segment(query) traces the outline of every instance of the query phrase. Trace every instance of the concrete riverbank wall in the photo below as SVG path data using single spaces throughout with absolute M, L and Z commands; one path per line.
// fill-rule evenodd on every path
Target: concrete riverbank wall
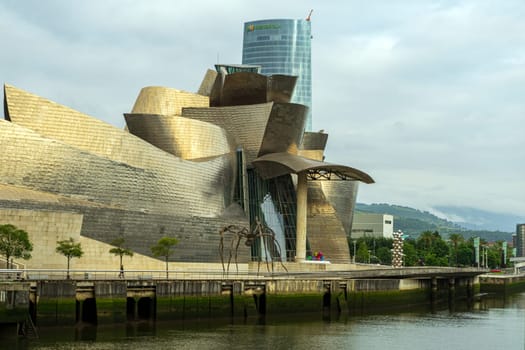
M 17 323 L 27 318 L 29 307 L 30 283 L 26 282 L 0 282 L 0 323 Z
M 205 318 L 241 318 L 317 312 L 325 314 L 359 314 L 373 311 L 399 309 L 460 298 L 470 298 L 475 294 L 476 285 L 474 277 L 448 278 L 388 279 L 329 279 L 309 278 L 214 280 L 157 280 L 67 281 L 42 281 L 21 283 L 18 298 L 27 300 L 19 309 L 19 319 L 6 318 L 1 322 L 23 321 L 28 314 L 37 326 L 81 324 L 85 323 L 94 324 L 115 323 L 146 320 L 187 320 Z
M 231 319 L 254 317 L 274 317 L 287 314 L 310 313 L 321 313 L 328 316 L 349 315 L 407 309 L 416 306 L 426 307 L 442 302 L 451 302 L 461 298 L 471 300 L 479 290 L 479 275 L 488 271 L 472 268 L 419 267 L 392 268 L 365 266 L 353 269 L 317 263 L 305 271 L 296 266 L 276 266 L 275 270 L 256 264 L 251 270 L 235 269 L 235 273 L 209 271 L 196 273 L 191 271 L 178 270 L 166 276 L 164 271 L 127 271 L 126 278 L 117 278 L 118 271 L 110 270 L 75 271 L 69 281 L 63 271 L 33 270 L 5 270 L 0 285 L 0 330 L 7 324 L 18 324 L 18 329 L 29 331 L 35 326 L 99 324 L 163 320 L 192 320 L 226 318 Z
M 486 293 L 513 293 L 513 292 L 525 290 L 525 274 L 517 275 L 493 274 L 488 275 L 481 275 L 479 278 L 480 282 L 480 286 L 481 292 Z

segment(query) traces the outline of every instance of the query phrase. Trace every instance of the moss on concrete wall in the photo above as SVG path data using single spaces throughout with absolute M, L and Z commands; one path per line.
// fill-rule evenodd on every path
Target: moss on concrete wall
M 15 323 L 20 322 L 26 319 L 28 312 L 28 307 L 22 307 L 18 306 L 13 308 L 7 308 L 4 303 L 0 303 L 0 323 Z
M 480 291 L 483 293 L 512 293 L 521 291 L 525 290 L 525 277 L 523 278 L 510 278 L 506 279 L 500 278 L 495 279 L 487 278 L 480 279 Z
M 266 314 L 268 315 L 301 313 L 304 312 L 321 312 L 323 309 L 323 297 L 324 293 L 310 293 L 298 294 L 300 293 L 274 294 L 266 295 Z
M 179 320 L 199 318 L 213 318 L 230 317 L 231 315 L 230 297 L 227 295 L 217 295 L 213 296 L 171 296 L 157 297 L 156 302 L 157 310 L 156 314 L 158 320 Z
M 469 285 L 446 280 L 433 284 L 434 290 L 427 288 L 399 289 L 399 280 L 283 280 L 272 281 L 236 281 L 224 284 L 219 281 L 187 281 L 159 282 L 151 281 L 139 284 L 125 281 L 96 281 L 90 287 L 90 282 L 59 281 L 39 282 L 37 291 L 36 316 L 36 325 L 57 325 L 72 324 L 80 320 L 87 322 L 108 323 L 120 323 L 132 319 L 184 320 L 212 318 L 239 318 L 302 313 L 338 313 L 351 314 L 373 313 L 406 309 L 416 306 L 429 305 L 433 302 L 446 302 L 451 297 L 458 299 L 474 296 L 479 290 L 479 286 L 474 284 L 470 292 L 466 291 Z M 10 317 L 5 309 L 0 308 L 0 317 Z M 523 288 L 524 281 L 515 288 Z
M 429 291 L 422 289 L 415 290 L 393 291 L 354 292 L 348 293 L 346 302 L 349 314 L 376 312 L 380 310 L 394 310 L 408 308 L 415 306 L 427 304 L 430 302 Z
M 127 318 L 126 311 L 126 298 L 118 297 L 115 298 L 101 297 L 96 298 L 97 318 L 99 324 L 110 323 L 118 323 L 125 322 Z
M 61 298 L 39 298 L 37 308 L 36 323 L 38 326 L 47 325 L 70 325 L 76 323 L 76 299 L 73 297 L 65 297 Z

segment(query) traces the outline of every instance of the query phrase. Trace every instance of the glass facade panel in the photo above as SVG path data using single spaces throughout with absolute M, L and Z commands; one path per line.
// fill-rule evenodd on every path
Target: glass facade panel
M 272 229 L 275 234 L 275 242 L 269 241 L 257 240 L 252 247 L 252 260 L 257 261 L 293 261 L 295 257 L 296 247 L 296 206 L 297 204 L 294 186 L 290 175 L 285 175 L 275 178 L 267 180 L 262 180 L 253 169 L 248 169 L 248 176 L 249 206 L 249 214 L 252 232 L 255 228 L 256 223 L 258 219 L 266 226 Z
M 294 92 L 291 102 L 305 105 L 309 107 L 305 128 L 308 132 L 312 130 L 312 118 L 311 114 L 312 104 L 311 71 L 311 22 L 306 20 L 276 19 L 274 20 L 263 20 L 244 23 L 244 31 L 242 63 L 245 64 L 262 66 L 261 73 L 265 75 L 281 74 L 299 77 Z

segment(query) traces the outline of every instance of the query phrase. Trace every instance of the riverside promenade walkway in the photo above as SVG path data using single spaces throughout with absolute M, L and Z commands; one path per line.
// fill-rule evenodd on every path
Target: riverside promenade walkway
M 437 267 L 414 267 L 392 268 L 375 268 L 372 266 L 366 269 L 347 271 L 330 271 L 319 273 L 314 272 L 300 273 L 291 273 L 287 275 L 290 278 L 295 278 L 308 276 L 310 278 L 319 278 L 326 279 L 327 277 L 337 279 L 385 279 L 430 278 L 455 278 L 472 277 L 489 272 L 487 269 L 471 268 Z
M 169 271 L 163 270 L 126 270 L 122 277 L 119 270 L 110 269 L 106 270 L 44 269 L 0 269 L 0 281 L 26 281 L 81 280 L 173 280 L 240 280 L 247 279 L 251 280 L 294 279 L 320 279 L 324 280 L 337 279 L 383 279 L 460 278 L 473 277 L 488 273 L 489 269 L 475 268 L 433 267 L 412 267 L 394 268 L 386 266 L 360 264 L 357 268 L 349 269 L 347 264 L 339 267 L 335 266 L 327 270 L 316 270 L 302 264 L 305 269 L 292 268 L 287 271 L 280 266 L 274 265 L 273 270 L 262 265 L 257 269 L 231 269 L 227 272 L 216 269 L 182 271 L 178 269 Z M 287 264 L 289 268 L 294 264 Z

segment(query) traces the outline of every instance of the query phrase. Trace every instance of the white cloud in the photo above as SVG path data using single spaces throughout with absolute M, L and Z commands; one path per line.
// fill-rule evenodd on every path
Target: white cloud
M 358 200 L 390 203 L 429 208 L 437 204 L 459 204 L 488 209 L 504 209 L 516 214 L 525 213 L 523 175 L 525 171 L 525 148 L 522 121 L 525 114 L 525 104 L 522 97 L 525 84 L 525 23 L 522 19 L 525 3 L 519 0 L 500 2 L 485 0 L 413 0 L 361 2 L 356 0 L 323 2 L 271 1 L 262 4 L 240 1 L 131 1 L 99 0 L 81 2 L 49 1 L 5 1 L 0 4 L 0 33 L 3 39 L 0 60 L 0 80 L 38 94 L 119 126 L 124 124 L 122 114 L 129 111 L 141 87 L 158 84 L 195 92 L 205 71 L 216 62 L 239 63 L 241 59 L 242 23 L 256 18 L 304 18 L 312 7 L 314 127 L 330 133 L 326 159 L 363 169 L 376 178 L 377 184 L 361 186 Z

